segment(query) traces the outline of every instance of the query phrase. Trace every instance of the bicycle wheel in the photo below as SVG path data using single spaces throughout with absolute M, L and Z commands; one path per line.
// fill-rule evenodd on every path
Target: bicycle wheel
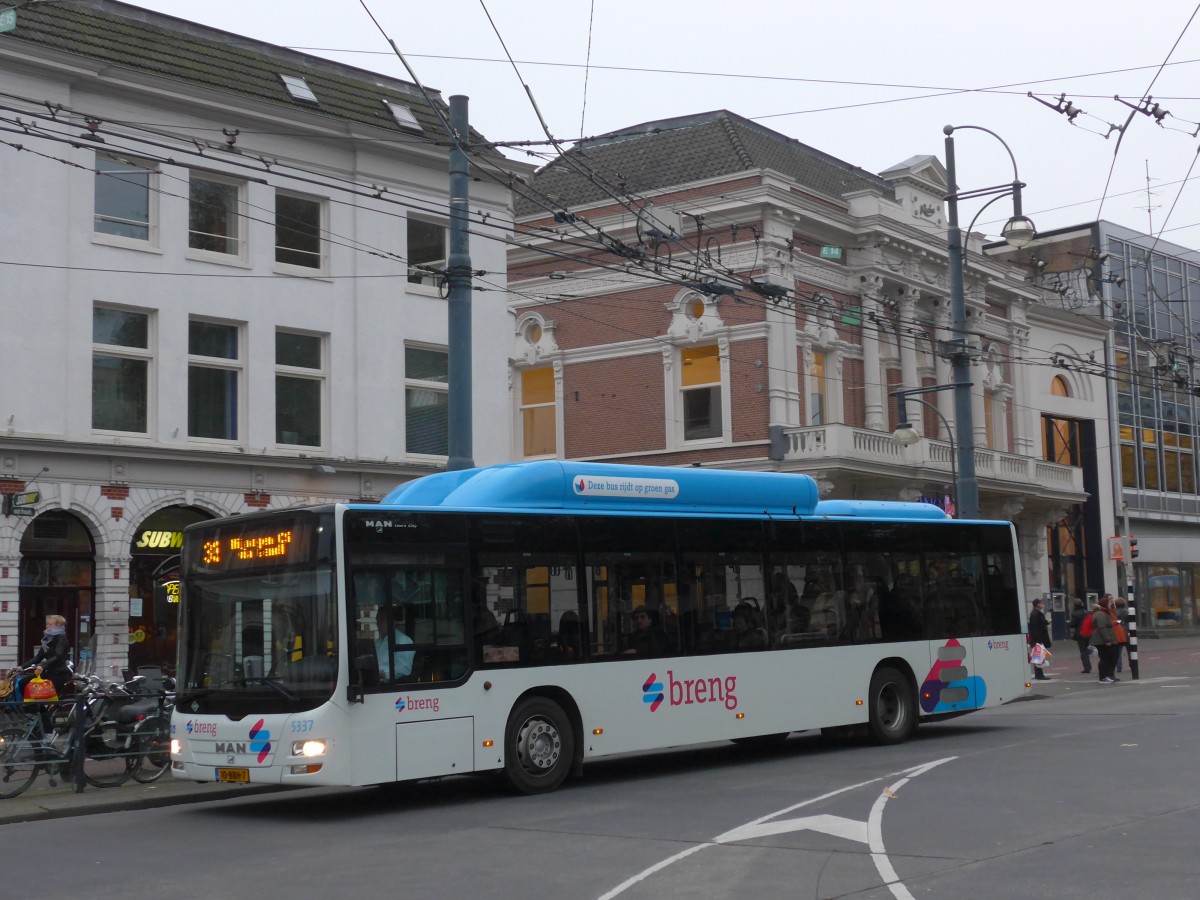
M 140 783 L 151 783 L 162 777 L 170 769 L 170 726 L 169 719 L 159 716 L 154 716 L 139 723 L 136 732 L 139 743 L 139 757 L 132 777 Z
M 133 732 L 120 732 L 109 729 L 100 729 L 85 736 L 84 778 L 90 784 L 97 787 L 114 787 L 124 784 L 132 777 L 139 760 L 138 742 Z
M 35 748 L 31 746 L 26 736 L 26 730 L 18 727 L 10 727 L 0 730 L 0 800 L 15 797 L 25 791 L 35 779 L 38 771 L 38 756 Z

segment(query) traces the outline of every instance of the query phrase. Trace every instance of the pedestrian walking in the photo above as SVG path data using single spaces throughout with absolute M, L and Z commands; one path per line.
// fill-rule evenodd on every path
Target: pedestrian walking
M 1045 649 L 1049 650 L 1051 643 L 1048 627 L 1044 612 L 1044 601 L 1040 598 L 1035 598 L 1029 615 L 1028 626 L 1028 643 L 1031 649 L 1040 643 Z M 1034 665 L 1033 668 L 1035 680 L 1051 680 L 1043 671 L 1043 666 Z
M 1129 613 L 1127 604 L 1124 598 L 1116 597 L 1113 602 L 1115 621 L 1114 629 L 1116 640 L 1116 646 L 1114 672 L 1120 674 L 1123 670 L 1123 657 L 1126 651 L 1128 640 Z
M 1092 614 L 1093 620 L 1093 628 L 1090 640 L 1092 646 L 1096 646 L 1098 653 L 1098 675 L 1100 683 L 1111 684 L 1119 680 L 1115 675 L 1116 637 L 1114 627 L 1115 618 L 1111 595 L 1106 594 L 1100 598 L 1098 605 Z
M 1089 614 L 1085 603 L 1079 596 L 1072 599 L 1072 612 L 1069 622 L 1070 636 L 1077 644 L 1083 668 L 1081 674 L 1089 674 L 1092 670 L 1090 641 L 1088 637 L 1080 633 L 1083 621 Z

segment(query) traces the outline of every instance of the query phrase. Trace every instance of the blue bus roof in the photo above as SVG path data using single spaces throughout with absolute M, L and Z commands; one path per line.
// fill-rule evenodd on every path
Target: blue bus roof
M 818 493 L 815 481 L 809 475 L 594 463 L 548 460 L 490 466 L 426 476 L 399 486 L 385 497 L 381 504 L 409 507 L 449 507 L 471 509 L 613 511 L 653 514 L 690 514 L 810 516 L 817 505 Z

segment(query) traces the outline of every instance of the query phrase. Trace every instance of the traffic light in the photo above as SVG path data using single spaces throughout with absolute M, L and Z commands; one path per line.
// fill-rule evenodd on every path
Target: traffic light
M 1130 549 L 1129 556 L 1131 560 L 1137 558 L 1139 554 L 1138 547 L 1137 549 L 1138 539 L 1130 535 L 1129 540 L 1129 545 Z

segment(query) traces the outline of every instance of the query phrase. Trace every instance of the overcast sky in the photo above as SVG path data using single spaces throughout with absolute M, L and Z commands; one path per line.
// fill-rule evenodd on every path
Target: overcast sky
M 521 84 L 528 84 L 554 136 L 561 140 L 604 133 L 642 122 L 725 108 L 875 173 L 919 153 L 944 157 L 944 124 L 986 126 L 1011 146 L 1025 188 L 1025 211 L 1041 231 L 1104 218 L 1189 248 L 1200 248 L 1200 87 L 1200 19 L 1191 1 L 1013 0 L 1006 5 L 930 0 L 920 4 L 745 0 L 739 3 L 671 0 L 436 0 L 318 0 L 133 0 L 139 6 L 401 78 L 409 77 L 366 11 L 370 10 L 428 87 L 469 97 L 471 123 L 492 141 L 536 140 L 545 137 Z M 965 190 L 1011 181 L 1013 167 L 999 142 L 980 131 L 956 135 L 960 187 Z M 1136 105 L 1148 94 L 1169 113 L 1160 120 L 1135 112 L 1118 147 L 1119 130 L 1134 111 L 1113 96 Z M 1012 208 L 1004 198 L 985 213 L 976 229 L 996 235 Z M 1071 121 L 1027 96 L 1029 91 L 1053 104 L 1062 93 L 1084 112 Z M 963 206 L 964 228 L 975 210 Z M 506 60 L 502 38 L 520 73 Z

